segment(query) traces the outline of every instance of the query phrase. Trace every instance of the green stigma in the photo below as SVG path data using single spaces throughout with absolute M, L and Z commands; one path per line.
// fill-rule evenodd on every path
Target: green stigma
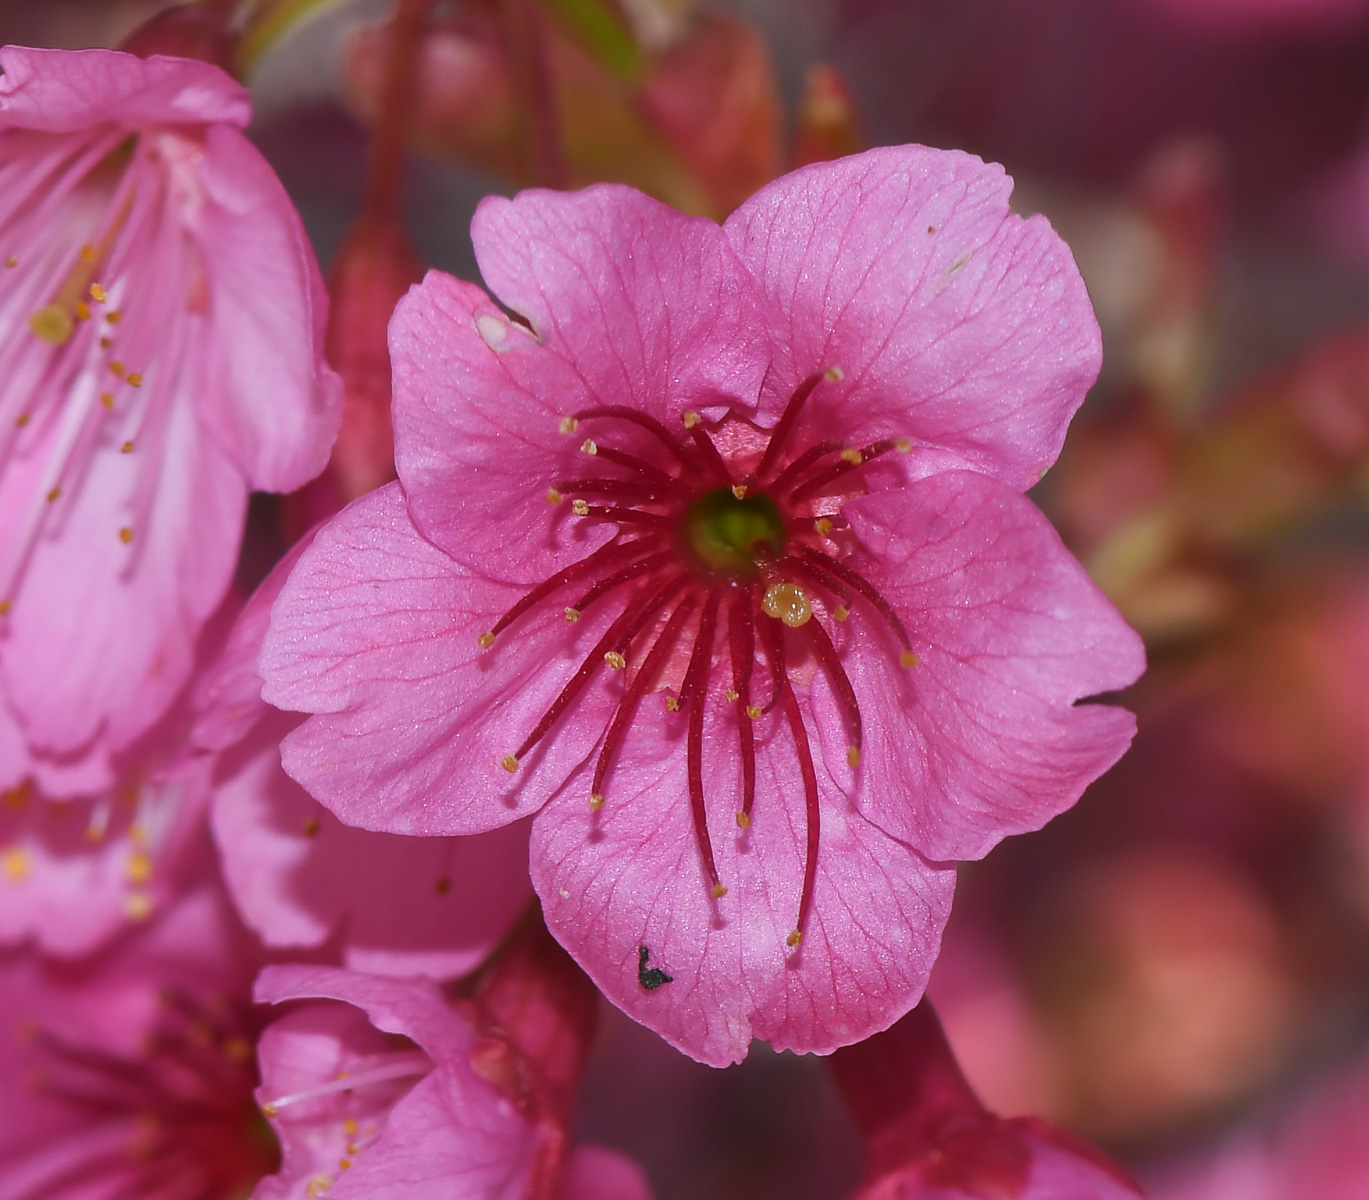
M 765 542 L 772 553 L 777 554 L 782 550 L 785 540 L 784 522 L 777 504 L 766 494 L 739 497 L 728 487 L 705 493 L 689 507 L 685 523 L 685 533 L 689 546 L 700 561 L 713 572 L 754 573 L 756 569 L 755 547 Z

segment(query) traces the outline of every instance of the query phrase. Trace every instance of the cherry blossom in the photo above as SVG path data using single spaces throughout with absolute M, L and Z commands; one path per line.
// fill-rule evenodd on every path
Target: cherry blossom
M 1005 174 L 965 154 L 902 146 L 800 170 L 763 189 L 719 228 L 615 186 L 484 201 L 472 227 L 479 265 L 496 297 L 435 272 L 400 305 L 391 327 L 398 482 L 359 500 L 319 533 L 276 601 L 261 663 L 270 703 L 314 715 L 283 742 L 284 769 L 348 825 L 424 836 L 481 833 L 533 813 L 532 876 L 551 930 L 617 1005 L 696 1057 L 718 1065 L 743 1057 L 752 1035 L 790 1049 L 827 1051 L 889 1025 L 921 996 L 951 900 L 954 858 L 980 857 L 1005 835 L 1040 827 L 1124 751 L 1135 725 L 1122 709 L 1077 701 L 1127 686 L 1143 669 L 1141 645 L 1021 492 L 1040 479 L 1099 366 L 1098 330 L 1071 256 L 1043 219 L 1011 216 Z
M 340 388 L 321 356 L 326 299 L 312 251 L 282 185 L 240 130 L 249 118 L 248 94 L 217 67 L 195 61 L 101 50 L 59 51 L 7 47 L 0 51 L 0 687 L 3 692 L 0 786 L 39 772 L 80 774 L 83 788 L 113 782 L 122 757 L 164 714 L 192 671 L 199 633 L 229 587 L 250 488 L 291 491 L 322 469 L 340 417 Z

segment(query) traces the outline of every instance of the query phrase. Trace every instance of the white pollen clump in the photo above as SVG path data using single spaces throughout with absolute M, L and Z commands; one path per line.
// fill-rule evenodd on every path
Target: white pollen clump
M 488 313 L 482 313 L 475 318 L 476 329 L 481 338 L 489 348 L 497 353 L 501 351 L 508 338 L 508 324 L 500 318 Z

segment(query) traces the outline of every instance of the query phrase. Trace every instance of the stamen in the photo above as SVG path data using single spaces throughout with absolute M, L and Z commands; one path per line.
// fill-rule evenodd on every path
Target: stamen
M 673 528 L 678 520 L 671 515 L 645 511 L 617 506 L 591 506 L 577 499 L 573 505 L 576 515 L 598 517 L 629 525 L 641 525 L 662 528 Z
M 702 465 L 719 481 L 731 485 L 732 479 L 729 469 L 704 427 L 700 424 L 692 427 L 688 431 L 700 453 Z
M 649 574 L 675 557 L 670 551 L 660 551 L 635 562 L 599 580 L 587 591 L 572 603 L 566 610 L 567 619 L 573 622 L 579 619 L 591 605 L 605 594 L 626 583 Z M 575 613 L 575 618 L 570 616 L 571 611 Z
M 823 373 L 815 373 L 803 381 L 795 391 L 775 427 L 760 461 L 749 479 L 764 480 L 767 472 L 776 462 L 787 438 L 803 407 L 814 389 L 824 378 Z
M 696 606 L 696 597 L 687 596 L 674 611 L 660 634 L 653 643 L 635 676 L 622 696 L 601 748 L 591 786 L 590 808 L 594 810 L 602 807 L 604 802 L 604 781 L 614 755 L 624 739 L 631 721 L 639 704 L 674 645 L 680 632 Z
M 421 1052 L 391 1054 L 388 1061 L 359 1073 L 349 1073 L 316 1087 L 284 1095 L 260 1105 L 265 1116 L 276 1117 L 281 1109 L 303 1102 L 397 1079 L 425 1076 L 433 1070 L 433 1061 Z
M 845 714 L 852 743 L 848 750 L 848 763 L 854 770 L 859 764 L 862 741 L 862 719 L 856 694 L 835 647 L 821 622 L 814 620 L 807 624 L 806 629 L 815 655 L 827 674 Z
M 762 599 L 762 609 L 768 616 L 782 621 L 786 625 L 792 628 L 797 628 L 809 622 L 812 616 L 811 604 L 807 595 L 799 585 L 785 581 L 770 584 Z
M 646 479 L 669 491 L 678 490 L 681 485 L 678 479 L 648 461 L 630 453 L 622 451 L 612 447 L 596 445 L 595 456 L 607 462 L 630 469 Z
M 805 482 L 795 487 L 789 496 L 790 502 L 796 503 L 813 495 L 839 478 L 860 466 L 897 448 L 896 439 L 887 439 L 860 450 L 843 451 L 841 461 L 812 476 Z
M 780 696 L 796 747 L 805 794 L 806 824 L 806 846 L 803 882 L 795 928 L 786 939 L 787 946 L 796 947 L 801 943 L 813 897 L 820 836 L 820 818 L 817 783 L 807 732 L 799 706 L 786 673 L 782 672 L 777 675 Z M 764 623 L 763 629 L 774 658 L 782 663 L 784 631 L 778 624 Z
M 496 637 L 515 620 L 562 586 L 601 566 L 635 550 L 642 545 L 640 540 L 621 542 L 614 540 L 584 558 L 554 574 L 529 592 L 504 613 L 490 630 L 481 634 L 477 640 L 482 649 L 492 645 Z
M 715 587 L 710 592 L 701 617 L 694 648 L 681 691 L 682 702 L 690 701 L 687 737 L 687 781 L 696 836 L 714 898 L 719 898 L 727 891 L 720 883 L 707 826 L 702 776 L 703 724 L 707 692 L 706 680 L 710 670 L 721 591 Z
M 643 482 L 606 478 L 602 479 L 572 479 L 560 481 L 549 491 L 549 495 L 555 494 L 559 503 L 562 494 L 575 493 L 617 495 L 637 498 L 642 501 L 654 500 L 660 496 L 660 489 Z
M 573 419 L 580 420 L 599 418 L 622 420 L 636 425 L 650 432 L 678 458 L 682 464 L 693 465 L 689 451 L 668 429 L 653 417 L 627 406 L 610 405 L 589 408 L 575 413 Z
M 802 560 L 786 560 L 799 568 L 807 567 L 820 577 L 824 576 L 833 577 L 845 584 L 875 607 L 897 637 L 906 653 L 912 653 L 910 640 L 899 616 L 877 590 L 860 575 L 848 566 L 812 548 L 800 544 L 795 547 Z
M 751 709 L 749 693 L 755 653 L 754 622 L 752 611 L 754 592 L 749 586 L 735 590 L 729 614 L 729 640 L 732 663 L 732 689 L 739 705 L 737 726 L 742 765 L 743 795 L 741 808 L 737 813 L 737 824 L 744 829 L 750 825 L 755 796 L 756 769 Z

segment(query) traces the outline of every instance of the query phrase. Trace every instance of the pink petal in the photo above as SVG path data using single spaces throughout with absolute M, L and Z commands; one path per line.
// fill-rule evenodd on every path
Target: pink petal
M 754 1036 L 780 1049 L 824 1053 L 886 1027 L 918 1001 L 935 958 L 954 887 L 954 870 L 932 864 L 852 811 L 819 761 L 821 839 L 812 912 L 797 952 L 785 944 L 796 920 L 802 882 L 805 832 L 803 791 L 789 729 L 774 712 L 757 723 L 757 796 L 751 828 L 743 835 L 734 821 L 740 787 L 734 711 L 719 692 L 710 698 L 705 727 L 704 786 L 712 845 L 727 895 L 713 902 L 696 843 L 685 779 L 684 714 L 668 715 L 649 696 L 608 780 L 605 805 L 596 815 L 573 789 L 550 804 L 533 822 L 532 873 L 549 928 L 616 1006 L 688 1054 L 714 1066 L 741 1060 Z M 639 980 L 639 947 L 649 947 L 648 965 L 674 977 L 650 991 Z
M 129 544 L 119 534 L 126 515 L 110 505 L 136 488 L 137 454 L 99 454 L 92 459 L 91 472 L 65 516 L 59 534 L 37 544 L 12 607 L 2 666 L 4 683 L 30 739 L 59 752 L 79 749 L 103 731 L 117 747 L 125 746 L 159 719 L 191 673 L 199 631 L 219 603 L 231 578 L 245 509 L 246 489 L 240 475 L 215 447 L 199 435 L 193 415 L 180 405 L 169 409 L 156 499 L 143 526 L 134 529 Z M 0 476 L 0 509 L 12 478 Z M 61 647 L 60 668 L 55 670 L 54 647 Z
M 287 772 L 348 824 L 395 833 L 441 835 L 485 832 L 537 810 L 580 766 L 613 712 L 614 696 L 593 684 L 577 699 L 572 720 L 563 720 L 511 775 L 500 763 L 531 731 L 604 630 L 609 614 L 592 611 L 574 626 L 546 605 L 503 635 L 488 651 L 475 640 L 520 596 L 520 589 L 486 580 L 458 565 L 414 530 L 397 483 L 360 499 L 320 532 L 277 600 L 261 661 L 265 699 L 281 708 L 319 713 L 284 740 L 281 754 Z
M 952 472 L 853 500 L 843 509 L 862 548 L 849 560 L 900 613 L 920 661 L 912 670 L 900 666 L 898 645 L 868 608 L 833 628 L 864 716 L 866 735 L 860 768 L 853 774 L 845 764 L 847 741 L 842 715 L 823 674 L 814 676 L 813 708 L 825 759 L 858 810 L 885 830 L 935 859 L 978 858 L 1008 834 L 1036 829 L 1075 801 L 1086 786 L 1122 755 L 1135 731 L 1135 717 L 1118 707 L 1074 702 L 1125 687 L 1144 670 L 1143 644 L 1064 548 L 1052 527 L 1032 504 L 1007 487 L 972 472 Z
M 839 366 L 845 379 L 819 386 L 810 401 L 804 428 L 815 442 L 834 421 L 856 447 L 884 437 L 907 436 L 927 469 L 937 464 L 971 466 L 1024 490 L 1057 458 L 1069 419 L 1099 372 L 1100 334 L 1085 289 L 1068 249 L 1041 216 L 1023 220 L 1007 211 L 1011 183 L 999 167 L 960 153 L 903 145 L 803 168 L 763 188 L 732 215 L 724 228 L 765 293 L 775 356 L 769 387 L 772 404 L 782 402 L 810 374 Z
M 220 765 L 212 815 L 226 881 L 245 920 L 270 946 L 316 946 L 340 932 L 345 964 L 360 972 L 452 978 L 473 970 L 492 950 L 532 897 L 527 866 L 528 829 L 525 823 L 468 838 L 411 838 L 368 832 L 342 825 L 281 771 L 278 748 L 279 734 L 296 720 L 277 713 Z
M 143 59 L 127 53 L 100 49 L 70 51 L 7 46 L 0 49 L 0 128 L 23 128 L 59 133 L 75 132 L 105 122 L 130 126 L 210 122 L 245 126 L 251 117 L 248 93 L 219 68 L 200 61 L 158 56 Z
M 200 418 L 256 489 L 286 493 L 298 488 L 323 470 L 342 418 L 342 382 L 321 358 L 328 302 L 313 250 L 283 186 L 261 155 L 238 130 L 219 125 L 209 128 L 196 177 L 205 202 L 189 220 L 202 254 L 210 292 L 211 317 L 197 400 Z

